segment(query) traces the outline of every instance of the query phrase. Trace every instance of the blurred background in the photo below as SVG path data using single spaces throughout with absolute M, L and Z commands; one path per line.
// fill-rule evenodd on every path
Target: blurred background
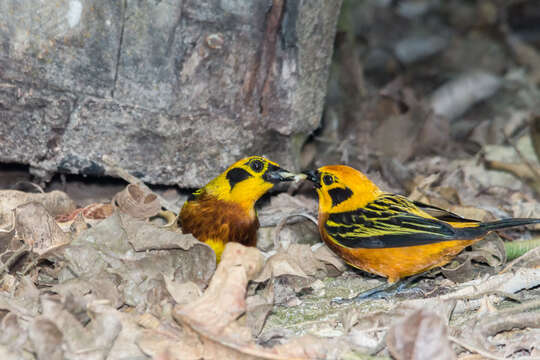
M 538 216 L 538 129 L 539 99 L 538 88 L 540 32 L 540 4 L 533 1 L 344 1 L 339 20 L 322 124 L 304 148 L 302 162 L 304 168 L 331 163 L 346 163 L 367 173 L 386 189 L 407 194 L 446 207 L 476 205 L 498 216 Z

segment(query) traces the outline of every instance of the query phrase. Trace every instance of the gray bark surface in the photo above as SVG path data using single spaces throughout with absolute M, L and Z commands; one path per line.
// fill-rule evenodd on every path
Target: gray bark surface
M 104 154 L 144 181 L 157 184 L 178 184 L 183 187 L 199 187 L 242 156 L 265 155 L 291 170 L 297 167 L 299 149 L 305 137 L 319 125 L 323 104 L 340 1 L 309 0 L 194 0 L 190 1 L 28 0 L 2 0 L 0 6 L 0 161 L 29 164 L 34 171 L 78 173 L 93 175 L 107 174 L 108 170 L 101 160 Z

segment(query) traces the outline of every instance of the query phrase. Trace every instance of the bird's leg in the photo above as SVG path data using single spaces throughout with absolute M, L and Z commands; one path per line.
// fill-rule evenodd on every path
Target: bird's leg
M 387 299 L 400 293 L 409 292 L 418 293 L 419 288 L 407 289 L 408 286 L 419 278 L 422 274 L 417 274 L 402 280 L 395 283 L 387 283 L 380 285 L 368 290 L 361 292 L 355 296 L 351 298 L 347 299 L 341 298 L 334 298 L 331 303 L 342 304 L 354 302 L 359 302 L 363 300 L 370 299 L 380 299 L 382 298 Z

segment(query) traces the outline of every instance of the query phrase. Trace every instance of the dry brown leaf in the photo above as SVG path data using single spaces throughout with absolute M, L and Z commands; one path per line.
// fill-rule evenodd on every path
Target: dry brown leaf
M 247 282 L 260 272 L 263 260 L 261 253 L 256 249 L 243 246 L 237 243 L 228 243 L 223 253 L 223 257 L 207 289 L 202 297 L 189 304 L 175 308 L 175 318 L 181 322 L 216 333 L 220 332 L 240 315 L 245 312 L 246 306 L 245 298 Z
M 451 119 L 455 119 L 463 114 L 476 103 L 490 97 L 498 91 L 502 83 L 500 78 L 492 74 L 482 71 L 476 71 L 463 74 L 457 78 L 444 84 L 433 93 L 431 97 L 431 105 L 435 114 Z
M 246 321 L 251 333 L 253 337 L 257 337 L 262 330 L 266 320 L 271 311 L 273 307 L 273 296 L 264 296 L 260 294 L 256 294 L 256 295 L 248 297 L 246 300 L 247 306 L 247 312 Z
M 39 360 L 60 360 L 64 359 L 64 352 L 62 348 L 63 334 L 53 322 L 45 317 L 38 316 L 31 323 L 28 331 L 28 335 L 30 340 Z
M 102 272 L 93 277 L 87 279 L 82 277 L 73 278 L 55 285 L 50 288 L 51 292 L 57 293 L 65 297 L 72 295 L 78 301 L 82 302 L 85 312 L 86 310 L 86 305 L 95 300 L 106 300 L 115 308 L 120 307 L 123 303 L 123 298 L 118 288 L 118 281 L 115 281 L 114 277 L 115 276 L 106 272 Z
M 342 313 L 342 322 L 349 339 L 351 343 L 367 352 L 370 352 L 379 345 L 379 343 L 383 340 L 390 325 L 398 319 L 403 318 L 404 314 L 399 313 L 400 309 L 390 312 L 375 312 L 367 314 L 364 314 L 355 309 L 355 310 Z
M 350 344 L 340 338 L 334 339 L 321 338 L 311 335 L 305 335 L 283 344 L 277 345 L 271 349 L 278 354 L 284 354 L 286 357 L 275 357 L 282 359 L 340 359 L 342 354 L 346 353 L 350 348 Z
M 449 264 L 443 267 L 441 267 L 441 271 L 444 276 L 449 279 L 455 283 L 461 283 L 471 279 L 475 275 L 473 275 L 475 271 L 470 258 L 466 258 L 462 263 L 458 263 L 458 262 L 454 260 Z
M 70 279 L 74 275 L 83 279 L 95 279 L 99 277 L 108 282 L 104 289 L 114 285 L 121 293 L 121 302 L 138 307 L 143 311 L 152 306 L 161 306 L 161 301 L 169 297 L 163 277 L 172 278 L 177 282 L 193 281 L 199 284 L 206 284 L 214 272 L 215 266 L 215 255 L 211 248 L 189 236 L 166 230 L 132 218 L 128 214 L 115 213 L 95 226 L 83 232 L 68 246 L 48 257 L 65 268 L 67 276 L 61 279 L 61 283 Z M 116 304 L 118 300 L 111 299 L 112 303 Z M 111 275 L 104 278 L 105 273 Z
M 11 211 L 19 206 L 29 202 L 35 202 L 41 204 L 51 216 L 55 216 L 68 213 L 75 209 L 75 205 L 68 195 L 60 191 L 54 191 L 47 193 L 27 193 L 15 190 L 0 190 L 0 223 L 4 223 L 3 218 L 8 217 Z
M 110 352 L 122 329 L 122 323 L 116 311 L 117 310 L 110 310 L 100 302 L 89 304 L 88 309 L 90 319 L 90 323 L 85 326 L 79 322 L 75 316 L 65 309 L 65 306 L 57 296 L 45 295 L 41 297 L 41 301 L 43 312 L 43 318 L 48 320 L 56 325 L 63 335 L 63 348 L 67 351 L 66 357 L 74 357 L 77 353 L 84 352 L 86 356 L 93 358 L 106 358 Z
M 448 329 L 444 320 L 434 313 L 428 310 L 418 310 L 399 323 L 391 327 L 387 336 L 387 344 L 390 352 L 397 360 L 420 360 L 424 359 L 429 360 L 445 360 L 455 359 L 455 355 L 450 345 L 448 337 Z
M 203 294 L 199 286 L 193 282 L 190 281 L 182 283 L 172 280 L 164 276 L 166 287 L 169 293 L 177 304 L 186 304 L 191 302 L 195 300 Z
M 394 109 L 394 114 L 386 115 L 387 110 L 378 111 L 373 114 L 377 120 L 378 126 L 373 132 L 370 145 L 377 150 L 382 156 L 394 158 L 404 161 L 421 154 L 442 152 L 446 149 L 450 139 L 448 136 L 450 124 L 448 118 L 434 114 L 427 104 L 417 98 L 412 88 L 405 86 L 398 81 L 394 81 L 380 92 L 387 97 L 390 93 Z M 385 91 L 390 87 L 395 87 L 390 91 Z
M 310 340 L 302 339 L 297 339 L 291 344 L 269 348 L 264 348 L 255 344 L 252 340 L 249 329 L 234 321 L 246 311 L 246 288 L 248 280 L 254 278 L 262 267 L 262 256 L 257 249 L 245 247 L 237 243 L 228 243 L 222 255 L 222 259 L 210 284 L 203 296 L 190 304 L 176 307 L 173 313 L 174 318 L 187 329 L 191 329 L 193 337 L 198 337 L 203 345 L 204 358 L 213 359 L 291 359 L 324 358 L 329 348 L 321 345 L 324 341 L 317 339 Z M 182 341 L 177 346 L 186 346 Z
M 41 256 L 58 248 L 69 243 L 71 240 L 68 234 L 64 233 L 53 218 L 47 211 L 44 206 L 39 203 L 34 202 L 30 202 L 16 208 L 15 212 L 16 222 L 16 228 L 17 236 L 23 240 L 30 248 L 34 252 Z
M 532 353 L 534 349 L 538 349 L 540 347 L 539 343 L 540 335 L 540 329 L 536 328 L 537 329 L 530 329 L 525 333 L 521 333 L 514 337 L 509 341 L 503 341 L 496 344 L 500 346 L 505 346 L 505 352 L 504 356 L 508 358 L 514 354 L 520 352 L 524 351 L 527 353 L 531 354 L 531 357 L 535 357 L 530 353 Z
M 481 306 L 482 300 L 479 298 L 484 295 L 490 296 L 489 300 L 496 304 L 500 302 L 506 298 L 494 294 L 514 294 L 524 289 L 530 289 L 540 285 L 540 269 L 536 268 L 518 268 L 511 272 L 505 272 L 485 278 L 485 277 L 475 279 L 463 284 L 455 291 L 432 298 L 422 298 L 409 300 L 402 302 L 408 306 L 419 308 L 434 308 L 438 302 L 454 301 L 464 299 L 467 301 L 458 301 L 453 310 L 453 314 L 461 313 L 477 309 Z
M 180 248 L 186 250 L 196 246 L 208 247 L 207 245 L 199 241 L 190 234 L 183 234 L 176 232 L 168 231 L 152 225 L 145 222 L 123 214 L 120 214 L 122 224 L 128 234 L 129 242 L 135 251 L 142 252 L 150 250 L 167 250 Z
M 136 339 L 136 343 L 144 353 L 152 357 L 152 359 L 185 360 L 199 360 L 204 358 L 204 351 L 203 344 L 195 337 L 189 336 L 188 335 L 169 329 L 167 330 L 146 330 Z
M 306 278 L 311 276 L 324 275 L 326 274 L 326 267 L 324 263 L 316 258 L 309 245 L 301 244 L 291 244 L 288 248 L 277 253 L 268 259 L 260 275 L 253 280 L 256 282 L 263 282 L 273 277 L 275 278 L 284 275 L 292 275 Z
M 21 325 L 18 316 L 13 313 L 14 312 L 10 312 L 4 316 L 0 324 L 0 344 L 5 345 L 9 351 L 16 353 L 18 352 L 21 357 L 22 348 L 24 344 L 27 340 L 27 335 L 24 328 Z
M 61 329 L 63 336 L 63 341 L 67 346 L 67 348 L 73 351 L 90 348 L 92 339 L 88 335 L 83 325 L 78 321 L 76 317 L 65 309 L 59 297 L 55 296 L 44 296 L 41 296 L 42 313 L 43 317 L 53 322 L 59 330 Z
M 485 238 L 471 246 L 472 251 L 466 253 L 473 259 L 478 262 L 483 262 L 488 264 L 489 266 L 494 267 L 500 266 L 506 262 L 506 251 L 502 239 L 495 233 L 489 233 Z
M 199 241 L 190 234 L 182 234 L 178 232 L 174 232 L 154 226 L 143 221 L 135 219 L 127 215 L 120 215 L 121 223 L 122 227 L 126 233 L 128 241 L 132 248 L 140 254 L 147 254 L 146 256 L 154 254 L 150 251 L 154 251 L 156 259 L 164 253 L 159 251 L 166 250 L 168 254 L 175 255 L 175 268 L 173 274 L 163 273 L 167 276 L 174 275 L 174 281 L 180 283 L 188 281 L 193 281 L 197 283 L 208 283 L 215 270 L 216 264 L 215 254 L 209 246 Z
M 461 283 L 482 275 L 486 273 L 493 273 L 497 270 L 496 268 L 506 262 L 506 253 L 503 241 L 496 233 L 490 233 L 485 238 L 471 246 L 472 250 L 460 253 L 451 263 L 446 266 L 441 268 L 443 275 L 454 282 Z M 482 263 L 488 264 L 490 268 L 477 264 Z
M 509 35 L 506 38 L 507 43 L 514 54 L 517 61 L 521 64 L 529 67 L 531 72 L 530 77 L 533 82 L 537 84 L 540 83 L 540 54 L 535 48 L 535 47 L 528 44 L 516 36 Z
M 135 317 L 129 313 L 121 312 L 112 307 L 105 301 L 94 301 L 89 304 L 87 308 L 91 320 L 90 326 L 86 327 L 97 340 L 95 346 L 108 349 L 105 358 L 110 359 L 133 359 L 140 358 L 144 355 L 141 350 L 133 340 L 143 334 L 143 330 L 138 324 Z
M 540 174 L 540 167 L 536 164 L 531 165 L 523 163 L 508 163 L 499 161 L 491 160 L 485 160 L 485 166 L 489 169 L 494 170 L 498 170 L 510 173 L 529 184 L 537 193 L 540 193 L 540 180 L 537 174 Z
M 7 312 L 10 312 L 18 316 L 23 316 L 27 318 L 32 318 L 38 315 L 40 310 L 39 297 L 39 291 L 32 282 L 32 281 L 25 276 L 21 280 L 17 285 L 15 292 L 13 293 L 0 292 L 0 314 Z
M 161 209 L 161 204 L 156 194 L 144 191 L 141 187 L 135 184 L 129 184 L 126 188 L 115 196 L 113 202 L 116 203 L 120 211 L 128 214 L 137 219 L 146 219 L 157 215 Z
M 19 282 L 14 295 L 15 295 L 13 300 L 20 301 L 20 305 L 23 305 L 25 311 L 26 310 L 33 314 L 37 314 L 38 312 L 40 300 L 40 292 L 32 280 L 29 276 L 22 276 L 19 280 Z M 24 310 L 23 309 L 19 308 L 20 310 Z
M 343 259 L 330 250 L 326 245 L 318 246 L 314 253 L 316 259 L 321 261 L 327 266 L 328 276 L 336 276 L 344 272 L 347 268 L 347 266 Z

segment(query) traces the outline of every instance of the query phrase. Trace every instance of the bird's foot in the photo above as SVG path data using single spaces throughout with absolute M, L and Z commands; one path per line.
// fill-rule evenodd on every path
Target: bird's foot
M 382 298 L 386 299 L 394 293 L 386 290 L 394 285 L 383 284 L 385 285 L 378 286 L 374 288 L 361 292 L 355 296 L 351 298 L 343 298 L 339 297 L 335 298 L 330 302 L 333 304 L 345 304 L 355 302 L 360 302 L 364 300 L 371 299 L 369 300 L 382 299 Z
M 392 284 L 384 284 L 362 292 L 351 298 L 343 298 L 337 297 L 332 300 L 330 304 L 346 304 L 355 302 L 358 303 L 367 300 L 372 300 L 383 299 L 387 300 L 399 294 L 402 295 L 421 296 L 425 295 L 422 289 L 418 287 L 409 287 L 416 279 L 416 277 L 412 277 L 400 282 Z

